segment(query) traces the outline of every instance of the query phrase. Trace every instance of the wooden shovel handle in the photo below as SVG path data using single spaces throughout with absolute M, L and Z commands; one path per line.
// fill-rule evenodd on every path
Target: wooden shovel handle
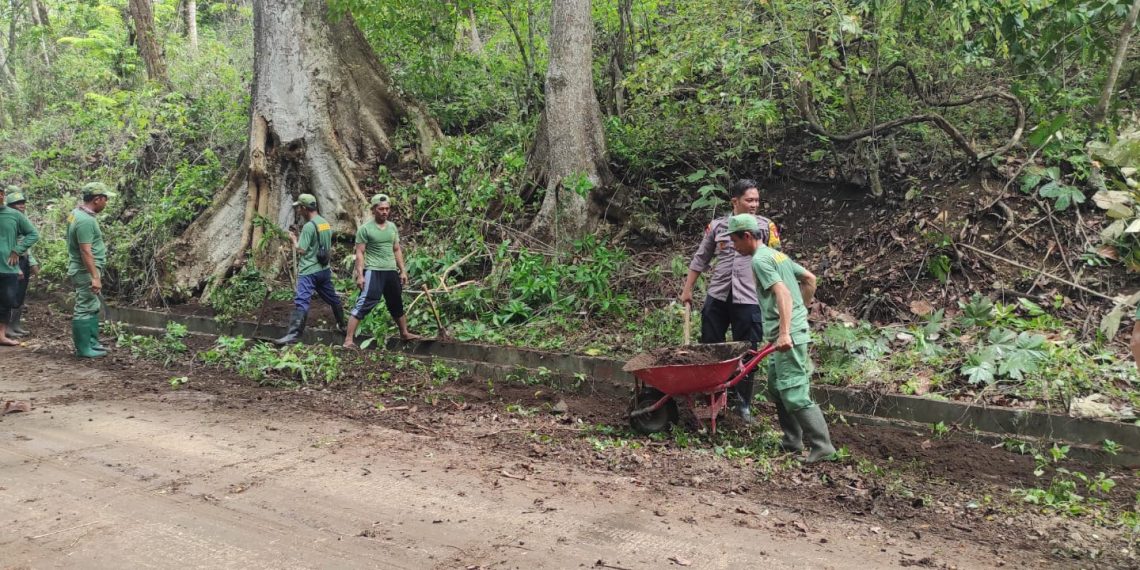
M 689 345 L 691 340 L 691 303 L 685 303 L 683 313 L 683 345 Z

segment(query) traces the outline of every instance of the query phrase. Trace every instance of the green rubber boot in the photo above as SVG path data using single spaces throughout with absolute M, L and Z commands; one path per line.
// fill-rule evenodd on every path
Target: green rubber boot
M 831 442 L 827 424 L 823 414 L 818 405 L 814 405 L 807 408 L 801 409 L 792 414 L 803 431 L 804 438 L 810 449 L 809 456 L 805 459 L 805 463 L 813 463 L 830 458 L 836 452 Z
M 783 451 L 797 453 L 803 450 L 803 431 L 797 421 L 787 410 L 777 395 L 775 398 L 775 404 L 779 424 L 783 432 L 783 436 L 780 443 L 780 447 Z
M 92 319 L 94 322 L 90 329 L 91 345 L 93 351 L 106 353 L 109 352 L 108 348 L 102 344 L 99 339 L 100 327 L 101 322 L 98 317 Z
M 106 352 L 95 350 L 92 344 L 92 326 L 94 326 L 97 335 L 98 317 L 93 318 L 77 319 L 72 319 L 72 333 L 76 356 L 82 358 L 97 358 L 106 356 Z

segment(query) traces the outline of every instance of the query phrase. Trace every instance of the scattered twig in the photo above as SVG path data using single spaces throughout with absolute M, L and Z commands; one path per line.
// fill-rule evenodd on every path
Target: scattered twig
M 524 476 L 520 476 L 512 474 L 503 468 L 501 471 L 500 469 L 500 474 L 505 477 L 518 480 L 525 481 L 528 479 Z
M 1116 302 L 1114 298 L 1064 278 L 1042 271 L 1041 275 L 1089 294 L 1106 300 Z M 960 243 L 955 246 L 965 248 L 975 252 L 1026 270 L 1036 272 L 1039 270 L 1001 256 L 991 253 L 964 243 Z
M 28 537 L 29 539 L 33 540 L 42 538 L 85 527 L 93 525 L 104 521 L 101 520 L 95 521 L 72 527 L 67 528 L 44 534 L 36 536 Z
M 524 546 L 511 544 L 507 543 L 500 544 L 494 544 L 491 546 L 497 548 L 506 547 L 519 549 L 529 551 L 533 551 L 533 550 Z
M 431 433 L 438 436 L 438 432 L 429 428 L 428 428 L 410 420 L 404 419 L 405 423 L 426 432 Z
M 628 568 L 607 564 L 603 560 L 598 560 L 593 567 L 598 568 L 605 568 L 613 570 L 633 570 Z

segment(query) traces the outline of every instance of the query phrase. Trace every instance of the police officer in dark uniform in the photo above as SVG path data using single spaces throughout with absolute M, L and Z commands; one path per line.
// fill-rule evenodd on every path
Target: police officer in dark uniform
M 756 215 L 760 202 L 757 182 L 750 179 L 741 179 L 730 188 L 731 212 L 712 221 L 707 227 L 700 244 L 692 260 L 680 299 L 687 307 L 691 306 L 693 289 L 699 275 L 712 269 L 708 285 L 708 293 L 701 311 L 701 343 L 724 343 L 730 327 L 735 341 L 747 341 L 756 346 L 762 337 L 761 316 L 750 259 L 737 254 L 727 230 L 729 218 L 738 214 L 751 214 L 757 217 L 760 242 L 774 248 L 779 247 L 780 241 L 776 225 L 769 219 Z M 746 423 L 752 423 L 751 408 L 753 389 L 753 374 L 735 386 L 732 396 L 732 407 Z

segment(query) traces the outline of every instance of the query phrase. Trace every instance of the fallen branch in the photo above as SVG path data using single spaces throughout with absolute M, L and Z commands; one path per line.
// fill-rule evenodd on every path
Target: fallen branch
M 33 540 L 55 535 L 65 532 L 82 528 L 93 525 L 104 521 L 100 520 L 95 521 L 72 527 L 67 528 L 52 532 L 36 536 L 28 537 L 29 539 Z
M 1026 122 L 1024 107 L 1018 98 L 1005 91 L 997 89 L 989 89 L 963 99 L 951 101 L 934 101 L 927 98 L 918 82 L 917 77 L 909 65 L 902 62 L 896 62 L 880 73 L 872 73 L 872 80 L 877 76 L 885 76 L 893 70 L 901 68 L 906 71 L 914 87 L 917 97 L 925 104 L 932 107 L 949 108 L 967 105 L 988 99 L 999 99 L 1007 101 L 1013 106 L 1016 116 L 1015 129 L 1009 140 L 1002 146 L 984 153 L 979 153 L 967 140 L 960 131 L 940 114 L 931 112 L 912 115 L 883 122 L 861 130 L 844 134 L 831 133 L 823 127 L 815 113 L 811 100 L 810 91 L 802 81 L 796 81 L 795 88 L 801 114 L 807 122 L 809 131 L 833 142 L 850 143 L 865 138 L 887 133 L 907 125 L 921 123 L 931 123 L 946 133 L 958 148 L 967 154 L 974 163 L 1005 152 L 1020 142 Z
M 1054 280 L 1099 298 L 1114 302 L 1116 302 L 1116 299 L 1069 280 L 1052 274 L 1020 263 L 1009 259 L 963 243 L 957 243 L 955 247 L 962 247 L 986 256 L 1026 270 L 1040 273 L 1040 275 Z

